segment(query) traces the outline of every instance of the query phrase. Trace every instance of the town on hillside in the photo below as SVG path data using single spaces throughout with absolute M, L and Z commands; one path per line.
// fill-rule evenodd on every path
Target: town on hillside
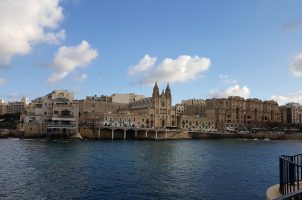
M 56 90 L 44 96 L 36 98 L 30 102 L 24 97 L 18 102 L 0 102 L 0 128 L 2 131 L 7 129 L 12 130 L 21 136 L 29 137 L 42 136 L 54 136 L 96 138 L 124 138 L 128 137 L 155 138 L 159 137 L 160 133 L 164 132 L 163 138 L 172 137 L 171 135 L 167 135 L 167 130 L 170 131 L 210 133 L 249 133 L 266 132 L 280 134 L 284 134 L 297 133 L 301 132 L 302 116 L 302 107 L 297 103 L 289 103 L 280 107 L 276 101 L 263 101 L 255 98 L 247 99 L 236 96 L 231 96 L 227 98 L 197 99 L 191 99 L 183 100 L 176 105 L 172 105 L 172 92 L 169 85 L 160 93 L 157 83 L 155 83 L 151 97 L 132 93 L 124 94 L 116 93 L 110 96 L 88 96 L 84 99 L 76 100 L 73 93 L 65 90 Z

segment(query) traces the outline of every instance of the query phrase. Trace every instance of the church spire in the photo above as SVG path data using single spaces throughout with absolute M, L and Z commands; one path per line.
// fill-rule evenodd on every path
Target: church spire
M 165 93 L 166 97 L 171 97 L 171 90 L 168 82 L 166 89 L 165 88 Z
M 156 81 L 154 86 L 153 91 L 152 97 L 159 97 L 159 89 L 157 83 L 157 81 Z

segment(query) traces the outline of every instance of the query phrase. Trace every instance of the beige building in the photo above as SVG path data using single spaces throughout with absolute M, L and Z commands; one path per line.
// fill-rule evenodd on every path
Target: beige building
M 204 105 L 205 106 L 206 105 L 206 101 L 202 99 L 194 99 L 196 98 L 192 99 L 182 100 L 181 104 L 184 105 Z
M 78 101 L 79 105 L 80 119 L 79 127 L 80 126 L 79 132 L 85 134 L 96 133 L 96 130 L 101 127 L 125 127 L 148 128 L 164 128 L 173 126 L 177 126 L 176 119 L 175 110 L 172 109 L 172 96 L 171 91 L 168 84 L 166 88 L 160 95 L 159 93 L 159 89 L 156 83 L 153 89 L 152 97 L 142 98 L 138 100 L 132 100 L 128 103 L 116 103 L 112 101 L 97 101 L 96 98 L 87 98 L 83 100 Z
M 159 90 L 157 83 L 155 83 L 153 90 L 152 97 L 144 98 L 133 102 L 129 104 L 131 113 L 135 115 L 140 119 L 144 119 L 144 121 L 140 121 L 141 125 L 142 126 L 158 128 L 165 128 L 171 126 L 176 126 L 176 119 L 175 110 L 172 109 L 172 94 L 170 88 L 168 84 L 165 90 L 164 89 L 160 95 Z M 134 123 L 139 125 L 139 122 Z
M 289 103 L 284 106 L 281 106 L 280 109 L 281 115 L 281 119 L 282 123 L 293 124 L 302 124 L 302 108 L 300 104 L 296 103 Z
M 140 95 L 133 93 L 123 94 L 119 93 L 115 93 L 110 97 L 112 98 L 112 102 L 115 103 L 120 103 L 129 104 L 129 103 L 137 101 L 146 97 L 144 95 Z
M 213 132 L 217 131 L 216 129 L 214 120 L 213 120 L 209 118 L 197 116 L 189 116 L 183 115 L 178 117 L 178 127 L 183 130 L 193 131 L 208 132 Z
M 73 93 L 71 93 L 65 90 L 57 90 L 45 96 L 37 98 L 30 103 L 28 108 L 26 109 L 25 114 L 21 116 L 20 130 L 23 131 L 26 135 L 37 134 L 47 134 L 51 136 L 56 135 L 64 135 L 68 136 L 70 135 L 74 135 L 78 133 L 78 124 L 79 108 L 78 103 L 74 101 Z
M 26 108 L 27 106 L 28 108 L 29 103 L 28 99 L 26 97 L 22 97 L 21 101 L 5 102 L 2 99 L 0 102 L 0 115 L 7 114 L 24 113 Z
M 201 117 L 205 117 L 206 115 L 205 108 L 206 110 L 206 101 L 202 99 L 189 99 L 187 100 L 183 100 L 182 103 L 184 106 L 184 115 L 188 115 L 191 116 L 193 115 Z
M 177 117 L 178 116 L 183 115 L 205 117 L 206 113 L 205 111 L 206 107 L 206 101 L 202 99 L 188 99 L 186 100 L 182 100 L 181 104 L 176 104 L 175 108 Z
M 223 131 L 232 130 L 236 131 L 245 130 L 249 130 L 253 128 L 259 128 L 264 126 L 269 123 L 277 122 L 281 122 L 281 116 L 279 108 L 278 103 L 274 101 L 262 101 L 258 99 L 245 99 L 241 97 L 237 97 L 220 98 L 206 99 L 206 111 L 207 117 L 214 118 L 218 130 Z
M 8 104 L 2 100 L 0 102 L 0 115 L 8 114 L 7 113 Z
M 180 116 L 184 114 L 184 112 L 185 106 L 182 104 L 176 104 L 175 107 L 176 116 Z
M 99 96 L 95 95 L 93 96 L 86 96 L 86 100 L 91 100 L 103 102 L 112 102 L 112 97 L 104 95 Z

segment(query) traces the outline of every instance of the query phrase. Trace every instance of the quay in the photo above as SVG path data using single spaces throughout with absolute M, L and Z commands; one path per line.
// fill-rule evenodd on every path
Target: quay
M 85 139 L 101 139 L 124 140 L 128 139 L 147 140 L 154 140 L 175 139 L 184 139 L 191 138 L 188 132 L 187 131 L 179 130 L 180 129 L 172 130 L 164 128 L 147 128 L 125 127 L 103 126 L 98 127 L 100 128 L 94 129 L 90 129 L 80 128 L 80 132 L 82 137 Z
M 208 132 L 189 132 L 190 137 L 193 139 L 225 139 L 229 138 L 244 139 L 260 139 L 279 140 L 302 140 L 302 134 L 300 133 L 285 134 L 283 133 L 266 132 L 250 133 L 226 133 Z

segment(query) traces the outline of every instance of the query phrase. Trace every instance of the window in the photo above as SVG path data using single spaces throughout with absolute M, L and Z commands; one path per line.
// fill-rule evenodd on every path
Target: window
M 70 116 L 70 111 L 68 110 L 63 110 L 62 112 L 61 110 L 61 115 L 64 116 Z

